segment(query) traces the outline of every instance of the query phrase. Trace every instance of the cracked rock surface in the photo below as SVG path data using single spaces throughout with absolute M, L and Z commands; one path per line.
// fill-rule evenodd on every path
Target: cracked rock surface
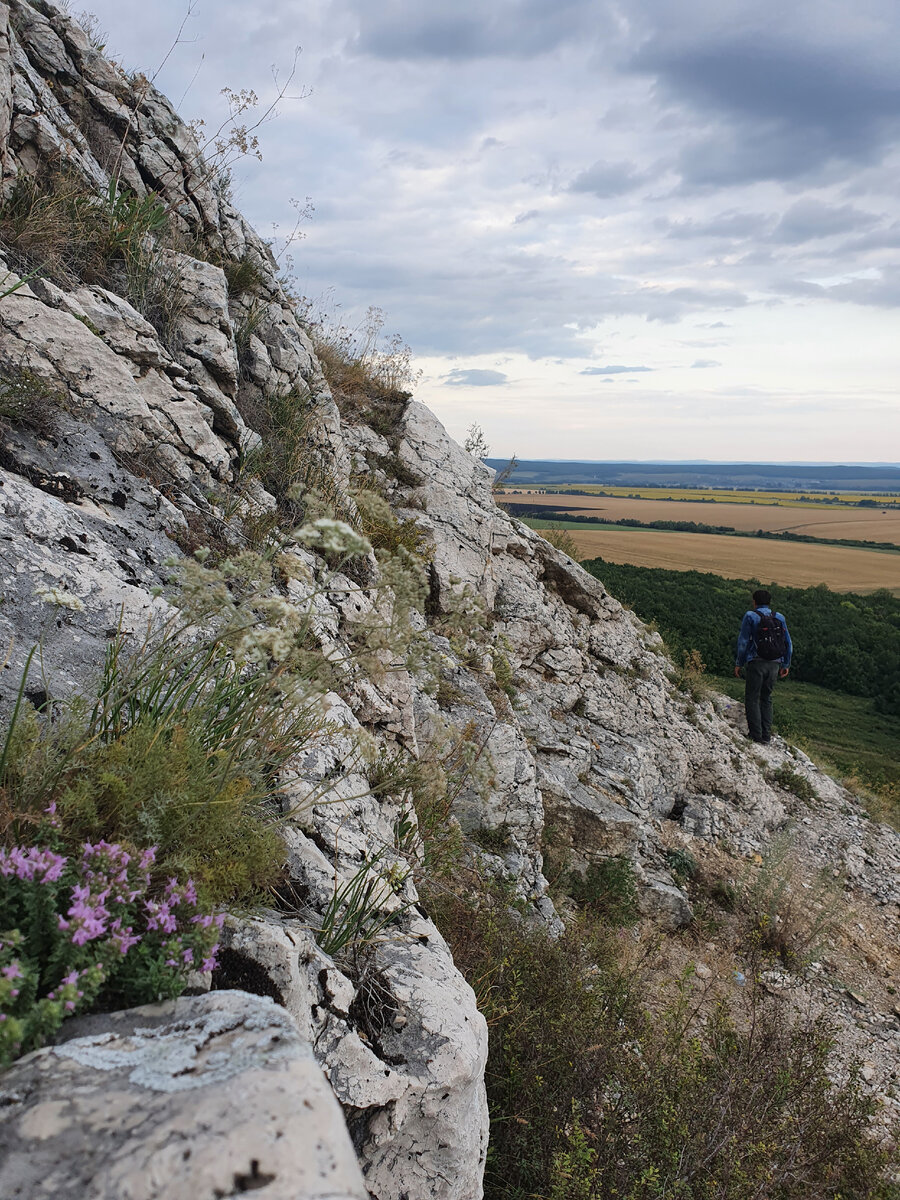
M 285 1011 L 271 1000 L 231 990 L 71 1023 L 66 1042 L 28 1054 L 0 1077 L 0 1193 L 8 1200 L 190 1200 L 231 1197 L 252 1191 L 264 1200 L 365 1200 L 367 1195 L 340 1109 L 305 1040 Z

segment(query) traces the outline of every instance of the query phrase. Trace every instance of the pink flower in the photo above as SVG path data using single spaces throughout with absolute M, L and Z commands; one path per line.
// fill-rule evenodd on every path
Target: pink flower
M 129 949 L 140 942 L 141 936 L 133 934 L 133 928 L 130 926 L 122 928 L 121 920 L 117 918 L 113 923 L 110 929 L 110 940 L 115 947 L 122 956 L 126 955 Z
M 37 847 L 29 847 L 26 851 L 17 845 L 8 850 L 0 849 L 0 875 L 7 877 L 13 876 L 24 882 L 36 880 L 41 883 L 54 882 L 59 879 L 67 859 L 49 850 L 43 850 Z

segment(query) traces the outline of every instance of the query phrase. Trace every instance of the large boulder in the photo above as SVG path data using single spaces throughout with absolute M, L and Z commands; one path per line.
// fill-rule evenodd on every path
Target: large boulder
M 367 1195 L 341 1111 L 306 1042 L 287 1013 L 270 999 L 230 990 L 82 1021 L 79 1036 L 25 1056 L 0 1078 L 0 1195 L 9 1200 L 194 1200 L 253 1192 L 263 1200 L 364 1200 Z

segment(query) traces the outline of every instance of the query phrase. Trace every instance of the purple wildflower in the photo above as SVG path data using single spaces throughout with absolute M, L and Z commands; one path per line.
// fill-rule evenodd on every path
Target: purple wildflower
M 29 847 L 26 851 L 17 845 L 8 850 L 0 849 L 0 875 L 7 877 L 13 876 L 24 882 L 36 880 L 42 883 L 54 882 L 58 880 L 66 863 L 66 858 L 48 850 L 43 850 L 37 847 Z
M 117 918 L 110 927 L 110 940 L 115 947 L 122 956 L 126 955 L 129 949 L 141 941 L 140 935 L 134 935 L 132 926 L 122 927 L 121 919 Z

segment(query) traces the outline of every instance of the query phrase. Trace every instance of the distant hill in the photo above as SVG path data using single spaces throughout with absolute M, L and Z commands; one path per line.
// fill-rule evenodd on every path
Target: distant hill
M 643 462 L 597 462 L 524 460 L 519 462 L 510 485 L 560 486 L 579 485 L 719 487 L 761 488 L 779 490 L 813 489 L 818 490 L 853 490 L 883 492 L 900 492 L 900 466 L 892 465 L 792 464 L 688 462 L 651 463 Z M 501 471 L 507 464 L 507 459 L 487 458 L 486 464 Z

